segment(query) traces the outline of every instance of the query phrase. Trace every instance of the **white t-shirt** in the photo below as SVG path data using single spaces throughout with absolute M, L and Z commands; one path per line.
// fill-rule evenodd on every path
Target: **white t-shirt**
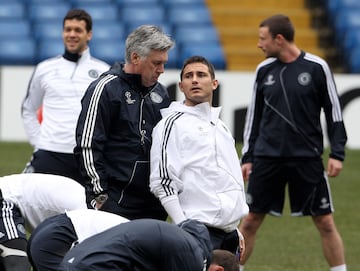
M 67 211 L 66 214 L 71 220 L 78 238 L 79 243 L 85 239 L 119 224 L 130 221 L 125 218 L 115 214 L 103 211 L 93 209 L 89 209 L 83 210 L 79 210 Z

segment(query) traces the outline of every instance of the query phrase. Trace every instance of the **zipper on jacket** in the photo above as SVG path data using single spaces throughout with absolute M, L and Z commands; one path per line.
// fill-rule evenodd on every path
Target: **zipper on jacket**
M 139 126 L 140 140 L 141 145 L 144 152 L 144 154 L 146 150 L 145 145 L 145 141 L 146 131 L 144 125 L 145 127 L 145 123 L 146 124 L 144 119 L 143 118 L 143 112 L 144 100 L 145 100 L 143 96 L 141 95 L 140 112 Z
M 147 153 L 146 142 L 145 140 L 146 136 L 146 128 L 145 130 L 146 121 L 143 117 L 143 110 L 144 104 L 146 97 L 150 95 L 153 90 L 155 89 L 158 84 L 159 83 L 156 83 L 151 90 L 144 95 L 143 93 L 140 93 L 141 100 L 140 105 L 140 114 L 139 125 L 140 141 L 143 151 L 145 155 Z

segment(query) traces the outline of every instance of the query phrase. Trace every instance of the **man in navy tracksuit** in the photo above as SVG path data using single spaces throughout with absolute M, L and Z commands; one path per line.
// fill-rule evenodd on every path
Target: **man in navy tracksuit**
M 166 219 L 167 215 L 160 203 L 149 190 L 149 157 L 152 129 L 161 118 L 160 109 L 168 106 L 170 102 L 166 88 L 158 82 L 158 78 L 164 71 L 164 66 L 168 59 L 168 52 L 173 46 L 173 41 L 156 26 L 140 26 L 129 35 L 126 41 L 126 64 L 115 63 L 112 68 L 89 86 L 82 100 L 82 110 L 79 117 L 76 132 L 76 145 L 74 152 L 85 180 L 87 188 L 87 200 L 94 208 L 118 214 L 129 219 L 144 218 Z
M 324 254 L 331 271 L 346 271 L 343 243 L 334 221 L 333 214 L 334 210 L 329 187 L 328 177 L 336 177 L 340 173 L 345 155 L 345 146 L 347 139 L 340 103 L 332 73 L 326 62 L 319 57 L 299 49 L 294 42 L 294 28 L 288 16 L 279 14 L 269 17 L 260 23 L 258 47 L 262 50 L 267 58 L 257 67 L 252 99 L 248 110 L 244 133 L 244 143 L 242 161 L 242 168 L 244 179 L 249 181 L 247 189 L 247 199 L 250 210 L 249 215 L 242 221 L 240 229 L 246 241 L 245 255 L 241 260 L 243 265 L 249 257 L 254 247 L 256 234 L 267 214 L 278 216 L 282 215 L 285 199 L 285 190 L 288 189 L 292 216 L 311 216 L 321 238 Z M 321 124 L 321 111 L 325 114 L 330 148 L 326 171 L 323 164 L 323 134 Z
M 66 254 L 59 268 L 60 271 L 120 270 L 125 271 L 196 271 L 213 270 L 238 271 L 238 262 L 234 254 L 227 251 L 215 251 L 212 258 L 212 246 L 207 228 L 201 223 L 194 220 L 187 220 L 178 225 L 172 224 L 162 221 L 150 219 L 140 219 L 121 224 L 85 240 L 76 246 Z M 232 266 L 232 268 L 224 268 L 223 266 Z M 219 265 L 223 269 L 218 269 Z

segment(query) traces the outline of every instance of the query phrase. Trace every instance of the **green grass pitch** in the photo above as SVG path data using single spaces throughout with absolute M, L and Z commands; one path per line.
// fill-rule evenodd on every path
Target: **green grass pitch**
M 256 245 L 252 256 L 246 266 L 246 271 L 312 271 L 329 270 L 322 253 L 320 241 L 318 233 L 310 218 L 290 217 L 289 212 L 288 203 L 286 203 L 283 217 L 277 218 L 268 216 L 259 231 Z M 330 183 L 335 207 L 335 221 L 344 241 L 348 270 L 360 270 L 360 263 L 359 259 L 360 251 L 360 216 L 359 212 L 360 202 L 360 150 L 347 150 L 347 155 L 344 164 L 344 168 L 339 177 L 329 179 Z M 32 150 L 28 143 L 0 142 L 0 176 L 21 172 L 31 156 Z

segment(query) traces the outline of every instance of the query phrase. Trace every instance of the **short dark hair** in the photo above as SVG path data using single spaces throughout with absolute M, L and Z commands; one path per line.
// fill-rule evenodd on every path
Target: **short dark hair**
M 215 264 L 223 267 L 225 271 L 239 271 L 239 261 L 236 256 L 236 255 L 230 252 L 230 251 L 220 249 L 216 249 L 212 251 L 212 255 L 211 264 Z
M 276 35 L 281 34 L 287 41 L 292 42 L 294 41 L 295 32 L 294 27 L 288 16 L 281 14 L 277 14 L 268 18 L 261 22 L 259 26 L 262 27 L 268 27 L 271 34 L 274 39 Z
M 65 20 L 70 20 L 74 19 L 79 20 L 79 21 L 84 20 L 86 24 L 86 28 L 87 32 L 90 32 L 92 29 L 92 18 L 89 13 L 82 9 L 72 9 L 68 11 L 63 20 L 63 27 L 65 24 Z
M 214 67 L 205 57 L 199 56 L 192 56 L 188 58 L 184 61 L 181 71 L 180 76 L 180 80 L 182 80 L 183 74 L 183 72 L 186 66 L 193 63 L 201 63 L 207 66 L 212 79 L 215 79 L 215 71 Z

